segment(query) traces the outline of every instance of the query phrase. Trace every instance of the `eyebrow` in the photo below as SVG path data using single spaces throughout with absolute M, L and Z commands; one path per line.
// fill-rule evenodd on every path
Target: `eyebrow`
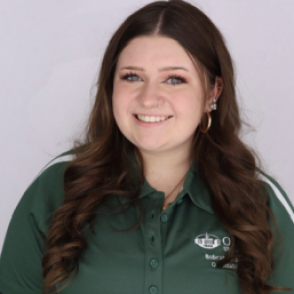
M 169 67 L 164 67 L 159 69 L 160 72 L 165 71 L 178 70 L 182 70 L 187 71 L 189 70 L 181 66 L 167 66 Z M 144 71 L 144 69 L 140 67 L 132 66 L 125 66 L 127 67 L 123 67 L 119 70 L 131 70 Z

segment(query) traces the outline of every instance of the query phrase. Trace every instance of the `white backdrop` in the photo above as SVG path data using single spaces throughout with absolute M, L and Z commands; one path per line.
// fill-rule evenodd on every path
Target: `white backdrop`
M 44 1 L 30 0 L 0 0 L 0 121 L 0 165 L 0 248 L 12 213 L 24 191 L 42 167 L 53 157 L 70 148 L 73 140 L 81 134 L 95 91 L 95 82 L 103 53 L 110 36 L 127 15 L 150 1 L 130 0 L 112 0 L 108 1 L 94 0 L 48 0 Z M 243 139 L 257 150 L 268 173 L 275 177 L 288 193 L 289 197 L 294 201 L 294 169 L 293 140 L 294 57 L 294 0 L 245 0 L 198 0 L 192 2 L 205 11 L 224 34 L 236 65 L 238 92 L 244 116 L 253 128 Z

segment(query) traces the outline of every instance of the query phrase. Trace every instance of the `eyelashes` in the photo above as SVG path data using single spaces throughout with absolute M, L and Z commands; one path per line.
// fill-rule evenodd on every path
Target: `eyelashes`
M 167 80 L 168 82 L 168 80 L 172 81 L 170 82 L 172 85 L 183 84 L 181 83 L 186 83 L 186 79 L 183 78 L 177 75 L 172 75 L 168 77 Z
M 172 74 L 173 75 L 169 75 L 163 80 L 167 83 L 172 85 L 176 85 L 188 82 L 186 80 L 186 79 L 178 75 Z M 130 82 L 142 81 L 142 79 L 134 72 L 129 72 L 122 76 L 121 79 Z
M 126 80 L 132 82 L 139 80 L 140 80 L 139 76 L 135 73 L 131 72 L 129 73 L 128 73 L 122 76 L 121 78 L 122 80 Z

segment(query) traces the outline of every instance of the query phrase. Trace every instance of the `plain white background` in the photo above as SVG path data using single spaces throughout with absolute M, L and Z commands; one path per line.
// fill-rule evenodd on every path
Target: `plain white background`
M 127 15 L 150 1 L 128 0 L 112 0 L 108 1 L 94 0 L 66 0 L 62 1 L 12 0 L 8 1 L 0 0 L 0 116 L 1 120 L 0 129 L 0 248 L 2 245 L 9 221 L 14 209 L 25 190 L 44 165 L 55 156 L 71 147 L 73 140 L 81 135 L 96 90 L 95 85 L 102 56 L 109 38 Z M 244 117 L 252 127 L 246 129 L 243 139 L 256 149 L 267 172 L 278 180 L 294 202 L 294 169 L 293 140 L 294 58 L 294 2 L 290 0 L 199 0 L 191 2 L 203 10 L 215 23 L 223 33 L 236 65 L 238 96 Z

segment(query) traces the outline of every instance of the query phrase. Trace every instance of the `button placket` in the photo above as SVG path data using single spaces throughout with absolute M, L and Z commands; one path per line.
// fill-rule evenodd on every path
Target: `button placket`
M 158 292 L 158 288 L 155 286 L 151 286 L 149 289 L 150 294 L 157 294 Z
M 152 269 L 156 269 L 158 267 L 159 263 L 157 259 L 155 258 L 154 258 L 150 260 L 150 265 Z
M 145 253 L 145 287 L 144 294 L 160 294 L 162 274 L 162 266 L 161 262 L 162 258 L 161 237 L 160 227 L 161 223 L 160 218 L 160 212 L 164 199 L 164 195 L 161 191 L 150 195 L 148 201 L 144 207 L 144 215 L 146 216 L 144 219 Z
M 168 220 L 168 215 L 165 213 L 161 215 L 160 218 L 160 219 L 162 223 L 166 223 Z

